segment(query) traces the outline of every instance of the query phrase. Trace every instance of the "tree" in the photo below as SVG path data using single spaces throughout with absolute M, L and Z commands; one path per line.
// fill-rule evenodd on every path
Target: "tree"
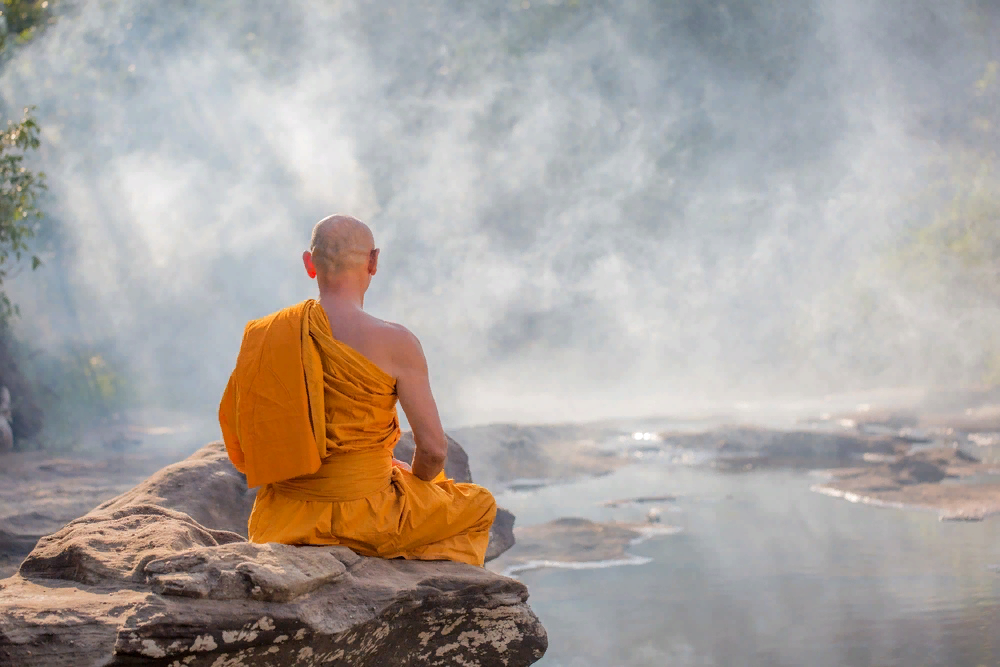
M 25 108 L 19 122 L 9 118 L 5 129 L 0 134 L 0 325 L 5 324 L 18 310 L 3 289 L 3 283 L 14 265 L 29 254 L 33 271 L 40 266 L 41 260 L 36 254 L 30 253 L 29 241 L 36 235 L 42 215 L 37 206 L 39 196 L 45 188 L 44 174 L 31 171 L 25 164 L 26 154 L 40 147 L 39 128 L 32 114 L 33 108 Z M 0 63 L 7 61 L 17 45 L 26 43 L 49 23 L 55 20 L 52 11 L 54 0 L 0 0 Z
M 39 29 L 52 20 L 51 9 L 52 2 L 48 0 L 0 0 L 0 51 L 6 55 L 10 52 L 7 48 L 12 38 L 15 43 L 23 43 L 29 41 Z
M 37 149 L 40 144 L 38 126 L 29 109 L 24 110 L 23 118 L 17 123 L 9 119 L 6 130 L 0 133 L 0 321 L 5 321 L 18 310 L 2 288 L 3 282 L 9 273 L 12 263 L 20 261 L 31 250 L 27 242 L 35 235 L 42 214 L 37 207 L 38 197 L 45 188 L 44 173 L 31 171 L 23 164 L 28 151 Z M 37 255 L 31 254 L 30 260 L 32 269 L 37 269 L 42 262 Z
M 3 289 L 3 283 L 17 263 L 29 256 L 32 270 L 40 267 L 41 259 L 32 252 L 29 243 L 38 231 L 42 215 L 37 206 L 39 197 L 45 187 L 45 175 L 30 170 L 26 164 L 26 156 L 40 146 L 39 127 L 32 114 L 33 108 L 25 108 L 20 120 L 9 119 L 0 134 L 0 385 L 7 386 L 12 395 L 15 438 L 22 439 L 38 433 L 42 426 L 42 416 L 39 402 L 35 398 L 34 384 L 21 370 L 21 358 L 15 351 L 17 344 L 8 325 L 17 308 Z M 47 24 L 54 20 L 51 13 L 53 0 L 0 0 L 0 67 L 8 61 L 15 47 L 28 41 Z

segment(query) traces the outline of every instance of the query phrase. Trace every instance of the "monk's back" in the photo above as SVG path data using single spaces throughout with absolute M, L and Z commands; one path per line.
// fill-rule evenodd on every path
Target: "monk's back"
M 329 299 L 319 299 L 328 317 L 331 332 L 334 339 L 354 349 L 392 377 L 396 376 L 394 347 L 400 331 L 397 326 L 374 317 L 356 308 L 341 305 Z
M 320 301 L 309 300 L 247 324 L 235 368 L 220 403 L 219 418 L 227 450 L 235 467 L 247 474 L 248 486 L 259 486 L 247 531 L 251 542 L 308 545 L 341 545 L 371 557 L 458 561 L 482 567 L 497 506 L 490 492 L 481 487 L 448 479 L 443 472 L 448 446 L 430 387 L 426 359 L 417 338 L 403 327 L 364 314 L 364 296 L 377 269 L 379 252 L 369 227 L 349 216 L 334 215 L 317 223 L 308 250 L 303 253 L 304 269 L 319 285 Z M 393 464 L 392 451 L 401 436 L 396 403 L 406 412 L 416 445 L 411 466 Z

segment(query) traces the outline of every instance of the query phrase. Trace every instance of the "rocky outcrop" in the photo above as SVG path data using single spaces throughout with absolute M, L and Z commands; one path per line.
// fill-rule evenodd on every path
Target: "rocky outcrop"
M 511 574 L 530 569 L 558 567 L 577 569 L 623 565 L 641 565 L 650 561 L 646 558 L 632 555 L 628 551 L 629 547 L 650 538 L 676 534 L 680 529 L 668 525 L 609 522 L 597 522 L 582 518 L 568 517 L 523 528 L 517 531 L 517 546 L 489 565 L 490 570 Z
M 491 527 L 488 547 L 485 558 L 487 562 L 494 560 L 513 547 L 516 543 L 514 531 L 515 516 L 504 508 L 498 508 L 494 522 Z
M 470 466 L 476 479 L 492 488 L 499 486 L 532 488 L 555 482 L 607 474 L 629 462 L 615 452 L 601 449 L 597 443 L 604 438 L 618 435 L 620 430 L 599 425 L 574 425 L 528 426 L 513 424 L 494 424 L 455 429 L 452 433 L 471 456 Z
M 90 451 L 88 457 L 53 457 L 41 451 L 16 451 L 5 456 L 0 467 L 0 579 L 14 574 L 18 566 L 42 536 L 52 533 L 96 506 L 127 491 L 175 460 L 153 449 L 149 451 L 112 454 L 104 451 L 96 455 Z
M 0 582 L 0 665 L 205 665 L 529 665 L 541 657 L 547 645 L 546 633 L 526 603 L 528 592 L 522 584 L 483 569 L 455 563 L 398 561 L 364 558 L 343 547 L 298 547 L 250 544 L 243 535 L 252 500 L 243 478 L 230 464 L 220 443 L 213 443 L 39 541 L 15 576 Z
M 829 482 L 813 486 L 814 491 L 856 502 L 881 506 L 935 509 L 943 520 L 978 520 L 1000 513 L 1000 484 L 990 481 L 971 484 L 941 484 L 945 479 L 980 476 L 988 480 L 996 473 L 995 466 L 980 463 L 977 459 L 954 447 L 932 447 L 894 456 L 868 457 L 864 460 L 871 465 L 828 470 Z
M 899 437 L 869 435 L 851 432 L 789 431 L 752 427 L 732 426 L 695 433 L 665 433 L 661 435 L 661 446 L 714 452 L 715 457 L 707 460 L 713 467 L 724 470 L 748 470 L 763 466 L 800 466 L 813 467 L 819 464 L 841 464 L 859 460 L 866 454 L 896 455 L 906 451 L 913 442 Z

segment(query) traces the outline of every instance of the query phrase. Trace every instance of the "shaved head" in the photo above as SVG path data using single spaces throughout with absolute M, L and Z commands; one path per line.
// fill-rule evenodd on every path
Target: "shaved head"
M 375 247 L 373 234 L 368 226 L 351 216 L 338 214 L 326 217 L 317 223 L 312 231 L 310 250 L 317 272 L 330 276 L 365 265 Z

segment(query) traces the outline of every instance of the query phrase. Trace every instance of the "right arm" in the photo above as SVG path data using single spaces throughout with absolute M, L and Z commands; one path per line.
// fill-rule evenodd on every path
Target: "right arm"
M 412 468 L 413 474 L 425 481 L 432 481 L 444 468 L 448 447 L 447 442 L 430 386 L 426 359 L 418 339 L 405 328 L 400 327 L 398 333 L 399 338 L 396 347 L 397 392 L 401 406 L 409 422 L 414 436 L 415 446 Z

